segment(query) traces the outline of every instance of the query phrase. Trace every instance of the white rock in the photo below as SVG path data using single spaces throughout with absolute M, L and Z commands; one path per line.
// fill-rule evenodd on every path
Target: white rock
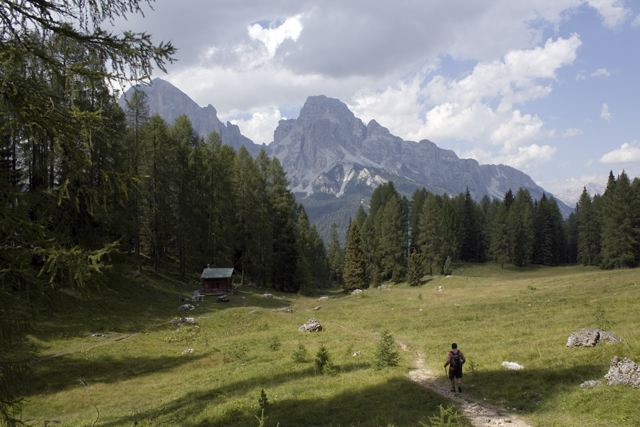
M 509 362 L 505 361 L 500 364 L 510 370 L 520 370 L 524 369 L 524 366 L 520 365 L 519 364 L 514 362 Z

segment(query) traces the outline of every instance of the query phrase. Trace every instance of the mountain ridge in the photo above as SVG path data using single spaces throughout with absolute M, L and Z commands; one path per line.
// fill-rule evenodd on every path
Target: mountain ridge
M 506 165 L 480 165 L 475 159 L 461 159 L 452 151 L 438 147 L 435 143 L 426 139 L 417 142 L 403 140 L 373 119 L 365 125 L 342 101 L 322 95 L 308 97 L 297 119 L 280 120 L 274 132 L 274 140 L 268 145 L 258 145 L 242 135 L 239 128 L 229 122 L 225 125 L 217 118 L 217 112 L 213 106 L 201 107 L 173 85 L 156 77 L 150 86 L 139 87 L 147 94 L 150 111 L 159 114 L 170 123 L 181 114 L 187 114 L 198 134 L 205 135 L 214 129 L 220 134 L 222 142 L 237 149 L 243 144 L 253 156 L 263 147 L 270 155 L 278 158 L 287 173 L 292 191 L 307 200 L 315 194 L 325 194 L 340 198 L 357 188 L 362 194 L 361 200 L 365 201 L 375 187 L 390 180 L 401 180 L 408 193 L 412 187 L 457 194 L 468 190 L 477 202 L 484 196 L 501 200 L 509 189 L 527 188 L 533 199 L 540 199 L 543 193 L 554 196 L 538 185 L 525 173 Z M 557 198 L 559 208 L 566 218 L 573 210 Z M 311 220 L 314 215 L 308 212 Z

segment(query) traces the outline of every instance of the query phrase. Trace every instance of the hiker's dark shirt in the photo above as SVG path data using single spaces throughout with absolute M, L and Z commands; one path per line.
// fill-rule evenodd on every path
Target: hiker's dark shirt
M 451 363 L 452 362 L 453 352 L 456 351 L 458 355 L 458 353 L 459 353 L 461 361 L 464 363 L 466 360 L 462 352 L 461 351 L 456 349 L 457 350 L 453 350 L 448 353 L 447 362 L 446 360 L 445 366 L 449 365 L 449 370 L 452 371 L 456 370 L 460 370 L 462 369 L 462 365 L 461 364 L 458 368 L 454 368 Z

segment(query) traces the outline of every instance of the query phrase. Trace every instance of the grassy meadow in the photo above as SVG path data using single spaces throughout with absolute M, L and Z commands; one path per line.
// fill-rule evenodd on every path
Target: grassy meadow
M 135 278 L 128 269 L 110 271 L 100 292 L 89 295 L 63 294 L 52 316 L 43 315 L 32 331 L 32 342 L 38 346 L 40 357 L 23 406 L 22 418 L 33 426 L 259 426 L 261 389 L 267 397 L 263 426 L 428 426 L 441 405 L 450 407 L 451 401 L 411 382 L 406 372 L 415 367 L 418 352 L 443 384 L 447 383 L 443 363 L 452 342 L 456 342 L 467 357 L 463 382 L 466 398 L 507 408 L 536 426 L 640 426 L 640 391 L 625 387 L 603 386 L 584 390 L 578 386 L 586 380 L 603 380 L 613 355 L 640 361 L 640 316 L 636 313 L 640 300 L 640 270 L 605 271 L 578 266 L 562 267 L 501 268 L 491 264 L 456 264 L 453 277 L 432 277 L 416 288 L 401 284 L 348 297 L 338 290 L 327 291 L 330 300 L 275 293 L 273 299 L 263 298 L 261 289 L 243 288 L 226 303 L 217 303 L 215 297 L 206 297 L 193 312 L 178 312 L 179 295 L 187 295 L 197 288 L 197 276 L 184 280 L 147 271 Z M 399 366 L 375 370 L 372 357 L 382 330 L 388 330 L 410 350 L 400 353 Z M 569 349 L 564 346 L 570 333 L 586 327 L 601 327 L 622 339 L 622 343 Z M 313 362 L 321 345 L 327 349 L 337 374 L 319 376 Z M 312 316 L 324 326 L 321 333 L 300 333 L 297 329 Z M 177 316 L 196 317 L 197 326 L 176 326 L 170 322 Z M 500 366 L 503 361 L 517 362 L 527 368 L 521 371 L 510 371 Z M 291 306 L 293 313 L 275 310 Z

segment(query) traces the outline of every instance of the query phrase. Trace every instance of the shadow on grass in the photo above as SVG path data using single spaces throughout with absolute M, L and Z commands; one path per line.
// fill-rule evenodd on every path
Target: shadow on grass
M 465 372 L 463 381 L 466 390 L 479 397 L 485 398 L 493 403 L 510 408 L 517 408 L 525 413 L 529 413 L 547 409 L 551 405 L 555 404 L 558 397 L 576 391 L 581 383 L 589 380 L 602 379 L 609 368 L 599 365 L 581 365 L 568 368 L 526 369 L 519 371 L 512 371 L 505 369 L 494 371 L 482 371 L 473 375 Z
M 53 393 L 78 386 L 78 380 L 82 379 L 92 384 L 101 383 L 114 383 L 142 376 L 152 375 L 158 372 L 173 369 L 209 356 L 209 354 L 168 357 L 130 357 L 126 358 L 102 357 L 92 360 L 83 360 L 67 356 L 63 356 L 38 364 L 30 389 L 30 395 L 42 393 Z
M 450 401 L 412 382 L 408 379 L 396 377 L 383 384 L 363 389 L 344 392 L 329 398 L 314 398 L 314 390 L 310 390 L 294 399 L 278 400 L 265 389 L 269 402 L 264 414 L 268 419 L 265 425 L 274 426 L 279 423 L 280 427 L 295 426 L 385 426 L 392 424 L 405 427 L 421 427 L 421 422 L 428 425 L 428 417 L 438 413 L 438 405 L 449 406 Z M 220 390 L 213 389 L 205 392 L 192 392 L 161 407 L 147 412 L 123 417 L 113 421 L 101 423 L 104 427 L 136 424 L 149 425 L 162 424 L 166 419 L 185 427 L 238 426 L 254 427 L 259 424 L 256 418 L 261 412 L 258 403 L 259 394 L 255 396 L 255 408 L 236 407 L 227 411 L 220 417 L 214 419 L 207 417 L 207 409 L 225 400 Z

